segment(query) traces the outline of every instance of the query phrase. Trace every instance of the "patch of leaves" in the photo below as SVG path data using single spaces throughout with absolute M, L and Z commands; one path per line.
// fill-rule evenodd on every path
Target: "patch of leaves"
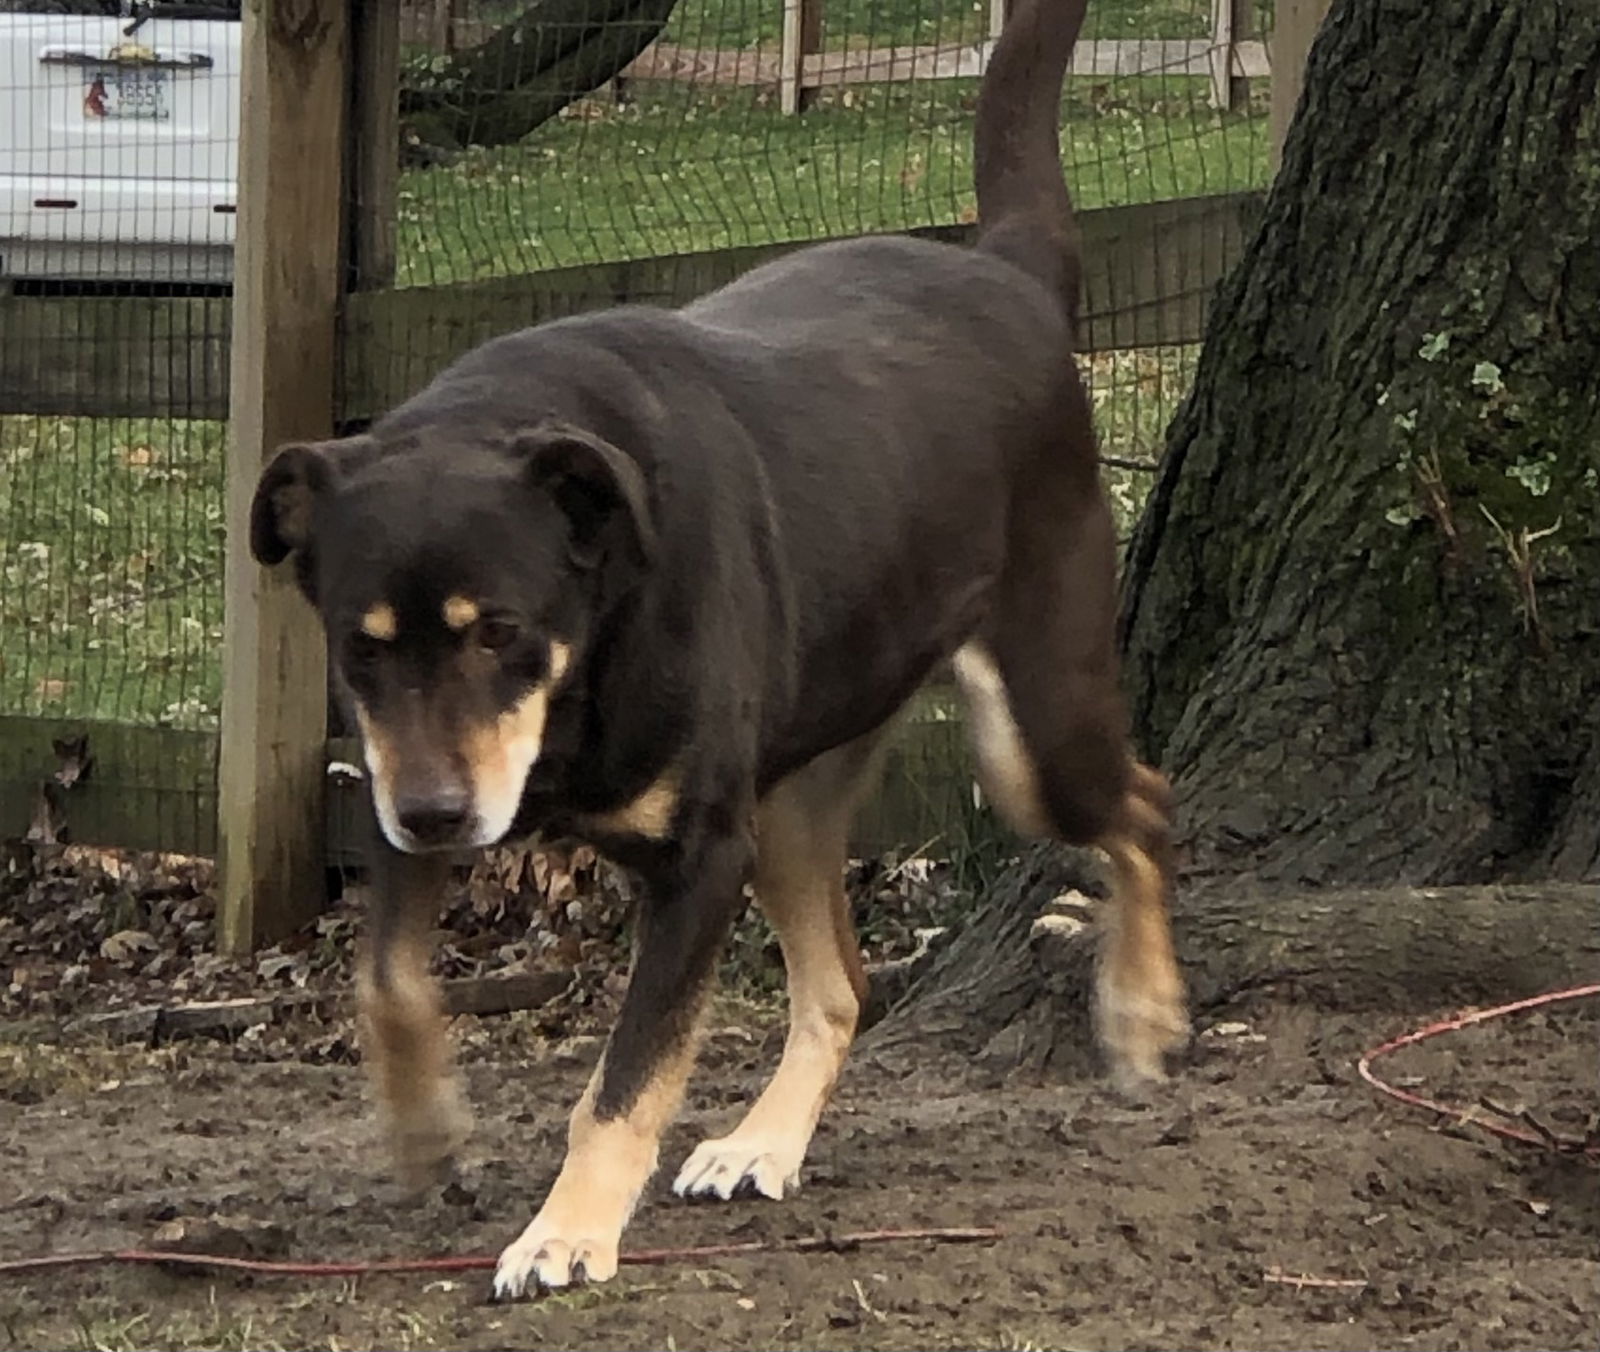
M 212 860 L 13 841 L 0 859 L 0 1015 L 59 1018 L 141 1005 L 346 990 L 352 985 L 367 886 L 352 881 L 329 909 L 287 939 L 240 960 L 215 952 L 216 876 Z M 537 1012 L 536 1023 L 551 1033 L 569 1033 L 588 1016 L 609 1014 L 625 989 L 636 880 L 583 845 L 491 849 L 458 873 L 442 904 L 433 967 L 441 978 L 467 978 L 553 969 L 575 975 L 566 995 Z M 966 904 L 951 867 L 937 860 L 887 857 L 852 862 L 845 880 L 869 965 L 915 952 L 929 929 L 952 924 Z M 724 986 L 758 998 L 782 990 L 784 968 L 775 936 L 753 906 L 737 929 L 723 968 Z M 340 1028 L 322 1051 L 310 1043 L 301 1051 L 314 1060 L 348 1056 L 349 1030 Z

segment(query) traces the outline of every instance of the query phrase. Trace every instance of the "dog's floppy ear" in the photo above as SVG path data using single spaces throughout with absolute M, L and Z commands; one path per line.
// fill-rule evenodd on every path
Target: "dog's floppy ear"
M 262 564 L 275 565 L 292 553 L 303 551 L 309 546 L 315 502 L 333 486 L 340 468 L 374 448 L 370 437 L 360 436 L 341 440 L 317 443 L 293 443 L 283 446 L 261 474 L 250 512 L 250 546 L 253 557 Z
M 550 493 L 571 524 L 573 557 L 584 566 L 595 566 L 606 552 L 607 537 L 624 544 L 637 564 L 648 565 L 655 555 L 656 533 L 645 476 L 632 458 L 604 439 L 569 424 L 550 422 L 517 435 L 513 452 L 522 459 L 530 482 Z

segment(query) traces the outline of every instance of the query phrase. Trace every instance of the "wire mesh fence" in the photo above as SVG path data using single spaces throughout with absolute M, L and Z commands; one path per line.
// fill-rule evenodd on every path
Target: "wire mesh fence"
M 225 531 L 227 311 L 240 111 L 238 2 L 173 5 L 92 0 L 0 0 L 0 838 L 29 833 L 208 853 L 213 847 Z M 396 122 L 353 120 L 348 301 L 338 376 L 340 408 L 352 424 L 383 410 L 472 343 L 519 324 L 615 301 L 679 303 L 783 245 L 885 230 L 961 232 L 975 219 L 970 145 L 978 75 L 1004 6 L 983 0 L 399 0 Z M 1248 193 L 1267 183 L 1266 6 L 1214 0 L 1094 0 L 1062 108 L 1063 157 L 1080 211 Z M 1186 390 L 1198 332 L 1140 329 L 1151 291 L 1204 298 L 1226 260 L 1183 251 L 1158 226 L 1141 258 L 1091 279 L 1089 309 L 1110 339 L 1085 354 L 1113 496 L 1124 526 L 1131 525 L 1168 419 Z M 981 829 L 951 712 L 936 701 L 906 730 L 883 797 L 863 826 L 866 848 L 906 848 Z M 87 730 L 96 770 L 85 779 L 69 740 Z M 353 0 L 368 27 L 389 0 Z M 352 106 L 385 101 L 357 80 Z
M 781 105 L 783 5 L 775 0 L 679 0 L 653 44 L 595 91 L 546 90 L 559 65 L 540 66 L 548 51 L 586 42 L 584 25 L 538 20 L 550 6 L 450 3 L 454 25 L 429 25 L 437 4 L 405 6 L 405 34 L 422 39 L 408 54 L 402 107 L 409 165 L 401 184 L 399 284 L 430 284 L 631 258 L 972 221 L 972 121 L 979 65 L 992 25 L 988 0 L 809 0 L 820 21 L 804 116 L 786 114 Z M 1094 73 L 1072 80 L 1063 107 L 1064 155 L 1080 208 L 1234 191 L 1265 180 L 1264 85 L 1258 84 L 1234 112 L 1216 110 L 1208 67 L 1213 20 L 1211 0 L 1117 0 L 1092 6 L 1079 64 Z M 518 24 L 528 25 L 524 42 L 505 42 Z M 526 88 L 521 103 L 506 90 Z

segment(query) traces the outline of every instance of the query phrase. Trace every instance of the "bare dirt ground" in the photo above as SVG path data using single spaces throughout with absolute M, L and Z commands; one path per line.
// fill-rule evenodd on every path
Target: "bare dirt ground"
M 0 1346 L 19 1348 L 1298 1348 L 1595 1348 L 1600 1341 L 1600 1166 L 1507 1143 L 1379 1098 L 1354 1075 L 1356 1055 L 1426 1016 L 1334 1013 L 1258 1000 L 1212 1015 L 1181 1074 L 1146 1106 L 1118 1100 L 1102 1081 L 1040 1086 L 962 1066 L 930 1065 L 900 1080 L 866 1060 L 853 1064 L 817 1139 L 803 1192 L 783 1203 L 682 1204 L 668 1192 L 672 1171 L 703 1132 L 721 1130 L 775 1059 L 782 1033 L 773 1009 L 720 1005 L 686 1112 L 667 1140 L 661 1171 L 626 1238 L 626 1247 L 691 1245 L 903 1226 L 1001 1226 L 1004 1238 L 985 1245 L 908 1244 L 628 1269 L 609 1285 L 510 1307 L 485 1304 L 487 1274 L 308 1281 L 184 1275 L 158 1269 L 87 1268 L 0 1282 Z M 460 1021 L 479 1132 L 455 1183 L 410 1204 L 387 1182 L 340 1031 L 320 1023 L 237 1040 L 140 1049 L 56 1036 L 46 1020 L 13 1020 L 0 1036 L 0 1259 L 64 1249 L 142 1244 L 174 1218 L 240 1221 L 260 1256 L 317 1259 L 495 1253 L 528 1219 L 559 1164 L 566 1112 L 599 1048 L 593 1036 L 554 1041 L 532 1016 Z M 1599 1106 L 1600 1007 L 1588 1000 L 1430 1040 L 1382 1063 L 1388 1077 L 1442 1097 L 1525 1105 L 1554 1130 L 1581 1135 Z

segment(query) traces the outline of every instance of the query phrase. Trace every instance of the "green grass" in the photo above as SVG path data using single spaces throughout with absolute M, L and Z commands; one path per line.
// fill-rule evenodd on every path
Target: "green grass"
M 778 114 L 768 93 L 675 86 L 649 92 L 630 105 L 587 100 L 519 146 L 470 151 L 450 166 L 405 174 L 400 191 L 400 285 L 435 284 L 633 257 L 899 229 L 963 219 L 972 209 L 972 81 L 943 81 L 832 90 L 801 119 Z M 1063 154 L 1078 205 L 1087 208 L 1239 190 L 1265 182 L 1264 121 L 1258 116 L 1220 116 L 1205 106 L 1205 82 L 1170 77 L 1077 90 L 1064 107 Z
M 634 103 L 585 100 L 517 146 L 469 152 L 448 166 L 406 171 L 400 188 L 399 285 L 441 284 L 633 257 L 883 231 L 971 218 L 972 81 L 947 81 L 831 90 L 802 118 L 782 117 L 769 90 L 640 85 Z M 220 698 L 223 426 L 213 423 L 25 418 L 0 416 L 0 712 L 214 727 Z M 1247 113 L 1223 116 L 1208 109 L 1203 79 L 1152 78 L 1071 84 L 1063 110 L 1063 158 L 1082 209 L 1236 190 L 1265 184 L 1264 87 Z M 1090 359 L 1103 449 L 1122 458 L 1151 459 L 1187 382 L 1193 353 L 1162 351 Z M 869 33 L 875 45 L 981 36 L 988 9 L 969 0 L 831 0 L 829 44 Z M 746 46 L 775 38 L 779 7 L 771 0 L 682 0 L 669 36 L 694 45 Z M 1095 0 L 1091 22 L 1097 36 L 1189 37 L 1207 30 L 1209 7 L 1180 0 Z M 1149 476 L 1113 471 L 1107 480 L 1126 528 Z
M 988 0 L 828 0 L 824 14 L 824 47 L 828 49 L 864 45 L 869 34 L 873 46 L 956 43 L 982 40 L 989 32 Z M 782 6 L 765 0 L 680 0 L 664 34 L 667 41 L 693 47 L 739 49 L 778 44 L 781 36 Z M 1206 36 L 1210 27 L 1209 9 L 1179 0 L 1095 0 L 1085 24 L 1085 38 L 1185 38 Z
M 70 1352 L 287 1352 L 289 1348 L 344 1352 L 360 1346 L 392 1348 L 402 1352 L 459 1347 L 456 1325 L 466 1322 L 459 1316 L 393 1307 L 377 1299 L 361 1300 L 346 1283 L 297 1292 L 265 1291 L 257 1299 L 242 1298 L 230 1288 L 177 1287 L 158 1302 L 147 1296 L 82 1298 L 63 1308 L 23 1299 L 16 1314 L 0 1316 L 0 1346 L 18 1349 L 48 1347 Z M 421 1298 L 447 1310 L 439 1296 Z M 341 1326 L 341 1333 L 330 1332 L 330 1324 Z
M 196 728 L 213 723 L 220 696 L 223 425 L 134 420 L 44 419 L 0 416 L 0 713 L 109 718 Z

